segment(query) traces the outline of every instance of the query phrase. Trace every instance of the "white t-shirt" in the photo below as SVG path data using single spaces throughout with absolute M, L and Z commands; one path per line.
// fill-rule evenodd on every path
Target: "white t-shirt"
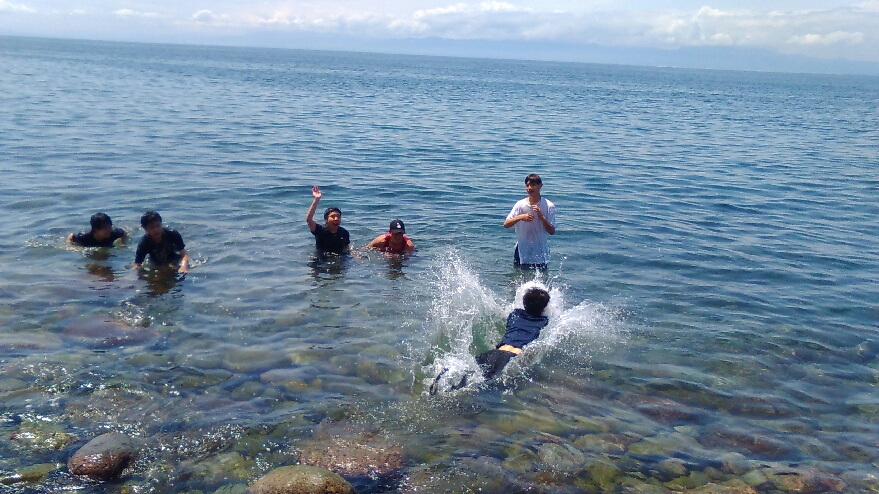
M 544 227 L 542 222 L 533 211 L 527 197 L 516 203 L 507 217 L 507 220 L 519 215 L 528 213 L 535 214 L 532 221 L 520 221 L 515 224 L 515 229 L 520 260 L 521 264 L 544 264 L 548 263 L 550 252 L 548 241 L 549 234 Z M 542 196 L 537 204 L 549 223 L 555 227 L 555 205 Z

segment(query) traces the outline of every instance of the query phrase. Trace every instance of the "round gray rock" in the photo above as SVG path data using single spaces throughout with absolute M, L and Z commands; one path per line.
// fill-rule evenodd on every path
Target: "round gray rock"
M 356 494 L 353 486 L 338 474 L 322 468 L 306 465 L 297 465 L 277 468 L 269 472 L 254 483 L 248 490 L 247 494 Z
M 134 455 L 133 441 L 129 436 L 119 433 L 107 433 L 93 439 L 77 451 L 68 462 L 68 469 L 75 475 L 84 475 L 97 480 L 109 480 L 117 476 L 122 470 L 128 466 Z

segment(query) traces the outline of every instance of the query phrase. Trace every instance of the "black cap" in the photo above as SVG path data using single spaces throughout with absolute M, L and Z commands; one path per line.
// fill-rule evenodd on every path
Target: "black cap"
M 395 233 L 399 232 L 401 233 L 405 233 L 405 227 L 402 221 L 398 219 L 396 219 L 390 222 L 389 231 L 391 233 Z

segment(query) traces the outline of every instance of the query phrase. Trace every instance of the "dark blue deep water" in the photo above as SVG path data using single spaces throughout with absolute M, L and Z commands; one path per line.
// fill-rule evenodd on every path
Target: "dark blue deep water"
M 801 478 L 818 492 L 879 491 L 879 129 L 879 78 L 761 73 L 297 51 L 0 38 L 0 478 L 4 492 L 239 492 L 270 469 L 300 462 L 322 464 L 307 451 L 364 447 L 400 455 L 391 472 L 344 473 L 360 492 L 668 492 L 713 484 L 749 486 L 759 492 L 786 492 L 784 479 Z M 472 355 L 495 345 L 524 285 L 539 283 L 551 289 L 550 325 L 497 382 L 430 397 L 427 387 L 440 368 L 472 368 Z M 406 260 L 363 251 L 343 261 L 317 262 L 304 218 L 315 183 L 325 191 L 321 207 L 338 206 L 355 245 L 360 248 L 399 217 L 419 250 Z M 550 240 L 552 260 L 546 273 L 518 272 L 512 265 L 513 232 L 501 225 L 532 171 L 544 177 L 543 194 L 557 205 L 557 232 Z M 141 213 L 153 209 L 184 236 L 194 267 L 185 279 L 131 269 Z M 99 483 L 72 476 L 64 463 L 86 441 L 108 431 L 124 432 L 140 441 L 138 458 L 117 481 Z M 99 250 L 66 246 L 66 234 L 87 228 L 89 215 L 103 210 L 134 239 L 122 248 Z

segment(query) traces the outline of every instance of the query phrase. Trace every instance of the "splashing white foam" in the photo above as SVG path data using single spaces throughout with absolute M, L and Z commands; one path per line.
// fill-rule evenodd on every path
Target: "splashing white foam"
M 607 349 L 610 342 L 619 340 L 622 334 L 615 312 L 598 303 L 584 301 L 571 308 L 565 309 L 565 292 L 557 286 L 547 286 L 538 276 L 517 286 L 514 300 L 508 303 L 500 302 L 501 298 L 482 284 L 477 274 L 453 252 L 439 261 L 432 284 L 434 296 L 424 330 L 431 340 L 422 368 L 426 393 L 432 387 L 441 394 L 452 394 L 470 391 L 479 387 L 484 381 L 474 356 L 474 340 L 481 341 L 490 348 L 499 342 L 502 335 L 501 329 L 508 313 L 514 309 L 523 307 L 522 298 L 527 290 L 536 287 L 549 291 L 551 299 L 545 313 L 549 318 L 549 325 L 542 330 L 539 338 L 525 347 L 524 352 L 512 360 L 499 377 L 507 384 L 516 376 L 524 375 L 550 352 L 559 352 L 577 361 L 585 361 L 597 352 Z

